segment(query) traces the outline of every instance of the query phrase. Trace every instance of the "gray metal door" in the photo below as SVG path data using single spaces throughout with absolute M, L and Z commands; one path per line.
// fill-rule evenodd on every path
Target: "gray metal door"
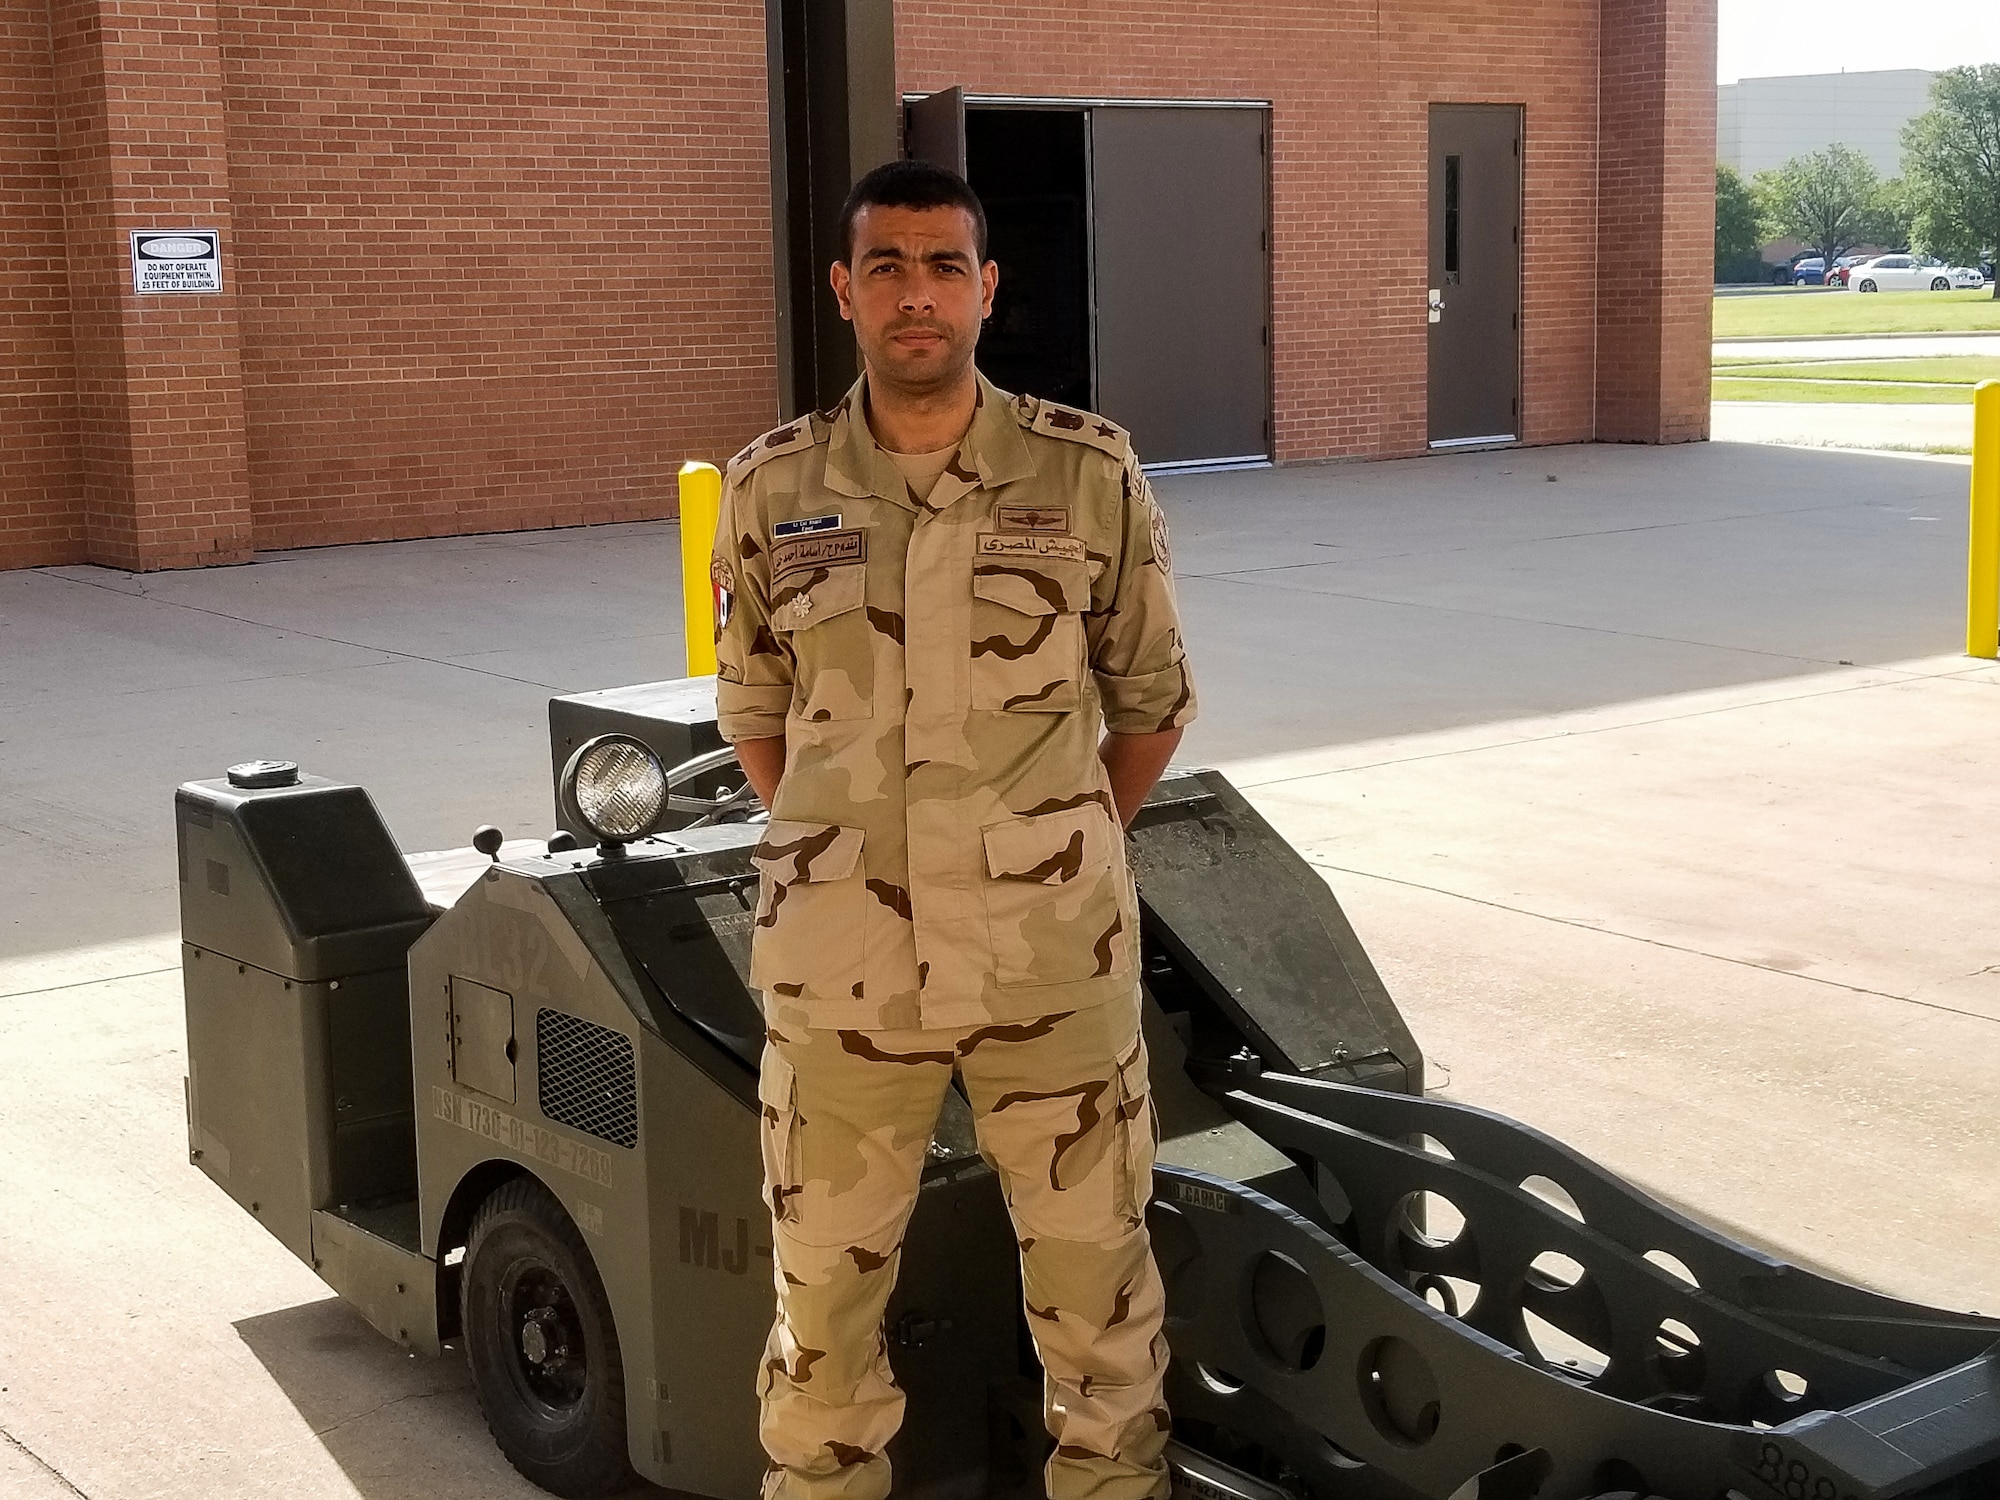
M 1266 457 L 1269 452 L 1269 290 L 1265 148 L 1267 113 L 1257 108 L 1098 107 L 1091 111 L 1091 173 L 1097 400 L 1100 411 L 1131 430 L 1139 454 L 1148 464 Z
M 1521 108 L 1508 105 L 1432 105 L 1429 124 L 1429 440 L 1432 447 L 1514 440 L 1519 434 L 1519 359 L 1521 184 Z
M 907 108 L 907 144 L 909 157 L 945 167 L 963 177 L 967 172 L 967 149 L 965 95 L 962 87 L 954 86 L 910 103 Z

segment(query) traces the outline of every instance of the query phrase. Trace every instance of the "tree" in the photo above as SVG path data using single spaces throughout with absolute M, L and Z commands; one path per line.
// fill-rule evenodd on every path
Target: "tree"
M 1754 279 L 1759 274 L 1761 245 L 1760 217 L 1754 193 L 1741 174 L 1728 165 L 1718 163 L 1716 175 L 1715 276 L 1718 282 L 1740 276 L 1746 264 Z
M 1863 155 L 1838 142 L 1821 151 L 1794 157 L 1779 167 L 1756 174 L 1755 188 L 1767 230 L 1774 236 L 1796 239 L 1823 256 L 1828 265 L 1854 246 L 1895 237 L 1893 214 L 1876 171 Z
M 1931 109 L 1906 125 L 1903 135 L 1905 177 L 1912 213 L 1912 242 L 1925 252 L 1972 264 L 2000 247 L 2000 65 L 1954 67 L 1940 74 L 1931 85 Z M 1994 296 L 2000 300 L 2000 281 L 1996 281 Z

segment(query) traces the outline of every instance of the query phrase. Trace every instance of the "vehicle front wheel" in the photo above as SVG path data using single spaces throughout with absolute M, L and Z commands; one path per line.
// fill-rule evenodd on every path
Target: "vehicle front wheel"
M 1872 293 L 1878 290 L 1877 284 L 1871 279 L 1864 279 L 1858 283 L 1858 291 L 1865 293 Z
M 537 1486 L 571 1500 L 610 1495 L 637 1482 L 628 1458 L 623 1360 L 607 1295 L 580 1232 L 551 1192 L 530 1177 L 502 1184 L 482 1205 L 471 1224 L 461 1278 L 461 1325 L 477 1396 L 490 1432 L 512 1465 Z
M 1949 279 L 1942 277 L 1933 278 L 1929 288 L 1934 291 L 1946 291 L 1950 289 Z

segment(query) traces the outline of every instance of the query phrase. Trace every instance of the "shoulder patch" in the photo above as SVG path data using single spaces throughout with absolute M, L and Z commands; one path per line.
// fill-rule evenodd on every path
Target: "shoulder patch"
M 1065 406 L 1045 399 L 1021 396 L 1014 403 L 1015 416 L 1024 428 L 1042 435 L 1080 443 L 1096 448 L 1122 461 L 1130 451 L 1129 436 L 1125 429 L 1093 413 Z
M 807 449 L 826 439 L 830 426 L 815 412 L 796 419 L 757 438 L 732 458 L 726 468 L 726 478 L 733 483 L 769 459 Z

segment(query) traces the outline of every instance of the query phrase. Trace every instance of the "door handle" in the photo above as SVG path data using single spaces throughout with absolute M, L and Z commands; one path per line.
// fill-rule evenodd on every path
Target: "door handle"
M 1444 304 L 1442 289 L 1432 288 L 1428 292 L 1428 321 L 1434 324 L 1441 321 Z

